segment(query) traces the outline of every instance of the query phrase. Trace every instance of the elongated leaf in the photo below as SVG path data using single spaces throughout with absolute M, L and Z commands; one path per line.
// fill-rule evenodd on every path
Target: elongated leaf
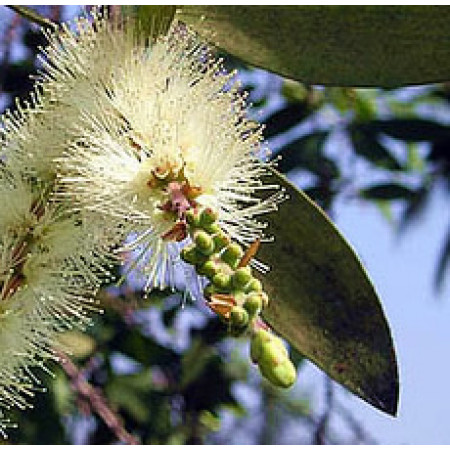
M 329 158 L 323 155 L 322 151 L 329 132 L 318 131 L 304 136 L 283 147 L 277 155 L 282 155 L 282 159 L 278 163 L 279 170 L 285 173 L 292 169 L 299 168 L 305 169 L 317 175 L 329 179 L 339 177 L 339 170 L 335 162 Z
M 176 8 L 174 5 L 143 5 L 139 6 L 131 5 L 124 5 L 122 8 L 122 15 L 136 18 L 138 32 L 149 37 L 155 37 L 160 34 L 164 34 L 168 29 L 174 16 Z
M 382 168 L 395 171 L 403 169 L 399 163 L 394 157 L 377 139 L 376 133 L 366 130 L 362 130 L 357 127 L 354 127 L 349 130 L 354 149 L 356 153 L 376 165 Z
M 450 139 L 450 127 L 432 121 L 420 119 L 391 119 L 389 120 L 376 120 L 365 124 L 361 124 L 358 126 L 359 130 L 368 133 L 384 133 L 395 138 L 406 141 L 435 141 L 445 139 L 445 138 Z
M 395 199 L 407 200 L 412 199 L 416 197 L 416 192 L 407 187 L 400 184 L 394 183 L 384 183 L 382 184 L 375 185 L 365 189 L 360 190 L 360 195 L 365 198 L 369 199 L 382 200 L 397 200 Z
M 299 124 L 304 119 L 308 116 L 309 112 L 307 102 L 294 102 L 288 104 L 283 108 L 270 116 L 265 120 L 264 137 L 267 139 L 281 133 L 284 133 L 292 127 Z
M 430 194 L 431 190 L 427 184 L 414 191 L 414 195 L 409 198 L 407 205 L 400 218 L 398 231 L 401 235 L 405 231 L 408 226 L 415 222 L 417 223 L 423 216 L 426 210 L 426 207 L 429 201 Z
M 390 6 L 217 6 L 186 5 L 179 8 L 176 17 L 191 26 L 203 36 L 225 50 L 251 64 L 306 83 L 342 86 L 383 86 L 387 87 L 443 81 L 448 80 L 450 69 L 450 30 L 448 26 L 450 19 L 450 8 L 431 6 L 414 7 L 401 5 Z
M 274 172 L 271 179 L 285 188 L 291 199 L 269 216 L 269 232 L 276 237 L 275 242 L 263 245 L 258 256 L 264 261 L 270 264 L 272 269 L 264 279 L 265 286 L 271 298 L 269 306 L 263 316 L 270 325 L 290 342 L 296 349 L 330 375 L 335 380 L 363 399 L 381 410 L 393 415 L 396 413 L 398 397 L 398 379 L 396 359 L 388 326 L 375 290 L 355 253 L 322 211 L 281 175 Z

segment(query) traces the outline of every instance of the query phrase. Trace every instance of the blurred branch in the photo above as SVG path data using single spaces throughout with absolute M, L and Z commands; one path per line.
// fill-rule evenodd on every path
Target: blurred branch
M 46 28 L 56 29 L 58 26 L 58 24 L 45 17 L 42 16 L 38 13 L 32 9 L 25 6 L 11 5 L 5 5 L 14 11 L 18 14 L 26 19 L 31 22 L 35 23 L 40 26 Z
M 72 387 L 77 393 L 81 400 L 86 401 L 90 405 L 91 409 L 97 413 L 114 434 L 118 440 L 126 444 L 133 445 L 139 445 L 138 440 L 126 431 L 119 417 L 112 411 L 105 398 L 99 390 L 94 388 L 84 379 L 83 375 L 76 366 L 66 355 L 61 352 L 57 352 L 61 366 L 70 380 Z
M 326 391 L 325 394 L 325 403 L 326 401 L 325 411 L 317 423 L 315 429 L 313 433 L 313 445 L 322 445 L 326 443 L 327 431 L 328 422 L 333 408 L 334 398 L 334 391 L 332 381 L 328 376 L 324 374 L 324 379 Z
M 61 18 L 61 11 L 63 6 L 61 5 L 51 5 L 50 8 L 50 13 L 51 21 L 57 24 L 60 22 Z
M 336 402 L 335 407 L 339 414 L 346 422 L 352 431 L 355 436 L 355 444 L 359 443 L 363 443 L 366 445 L 376 445 L 377 441 L 365 430 L 361 424 L 353 415 L 349 410 L 342 405 Z

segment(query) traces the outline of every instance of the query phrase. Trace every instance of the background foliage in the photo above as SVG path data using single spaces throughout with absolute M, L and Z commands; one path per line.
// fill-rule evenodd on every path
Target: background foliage
M 79 369 L 79 377 L 101 391 L 127 430 L 143 443 L 283 443 L 292 427 L 304 430 L 297 443 L 373 443 L 363 426 L 340 403 L 334 392 L 335 386 L 325 377 L 325 407 L 320 411 L 300 385 L 287 393 L 272 387 L 261 379 L 248 361 L 246 345 L 228 337 L 225 329 L 203 305 L 189 303 L 180 307 L 182 295 L 162 292 L 144 298 L 137 285 L 131 281 L 119 289 L 106 286 L 100 296 L 105 312 L 86 335 L 76 334 L 65 337 L 73 348 L 74 360 Z M 363 201 L 377 205 L 382 215 L 403 235 L 409 226 L 424 214 L 432 191 L 443 188 L 450 192 L 450 85 L 441 84 L 405 89 L 360 89 L 307 85 L 248 67 L 225 54 L 227 66 L 241 68 L 243 84 L 253 105 L 251 114 L 264 109 L 265 135 L 274 150 L 274 157 L 282 155 L 278 168 L 297 180 L 306 193 L 333 217 L 339 199 Z M 12 414 L 21 427 L 10 431 L 10 443 L 56 444 L 61 443 L 114 443 L 116 438 L 104 421 L 93 412 L 88 400 L 77 393 L 75 379 L 70 380 L 58 365 L 42 386 L 49 391 L 47 395 L 36 394 L 35 410 Z M 43 40 L 36 27 L 3 7 L 0 11 L 1 42 L 0 81 L 2 109 L 13 106 L 13 97 L 25 98 L 32 85 L 30 77 L 38 68 L 36 53 Z M 444 284 L 450 257 L 450 227 L 447 235 L 432 237 L 440 240 L 442 251 L 436 263 L 434 282 L 437 290 Z M 72 7 L 39 7 L 39 13 L 58 21 L 76 12 Z M 341 421 L 340 429 L 331 429 L 330 419 L 338 415 Z M 294 357 L 302 374 L 303 357 L 293 352 Z

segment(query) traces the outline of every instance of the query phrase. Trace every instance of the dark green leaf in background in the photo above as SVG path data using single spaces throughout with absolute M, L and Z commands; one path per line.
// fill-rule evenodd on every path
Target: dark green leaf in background
M 402 168 L 398 161 L 394 157 L 378 140 L 375 132 L 360 127 L 354 126 L 349 130 L 353 146 L 356 153 L 377 166 L 386 169 L 396 171 L 401 170 Z
M 268 309 L 264 313 L 264 317 L 270 325 L 284 337 L 302 354 L 316 364 L 338 382 L 363 399 L 381 410 L 394 415 L 397 409 L 399 383 L 395 354 L 389 328 L 375 290 L 355 253 L 322 211 L 281 175 L 274 172 L 270 181 L 279 184 L 285 188 L 291 199 L 269 216 L 269 233 L 276 237 L 275 241 L 261 246 L 259 257 L 272 267 L 264 282 L 271 299 Z
M 278 163 L 278 169 L 284 173 L 296 168 L 305 169 L 320 177 L 324 177 L 328 179 L 335 178 L 339 175 L 339 171 L 334 161 L 333 161 L 322 154 L 322 150 L 325 142 L 328 136 L 328 132 L 322 132 L 318 131 L 302 137 L 284 146 L 278 154 L 283 157 Z
M 360 190 L 360 195 L 366 199 L 379 200 L 409 200 L 414 198 L 416 194 L 415 191 L 407 187 L 397 183 L 384 183 L 382 184 L 375 185 L 365 189 Z
M 450 139 L 450 128 L 436 122 L 420 119 L 409 119 L 397 118 L 399 119 L 381 120 L 376 120 L 363 124 L 358 125 L 358 129 L 367 133 L 383 133 L 397 139 L 407 141 L 435 141 L 447 138 Z
M 306 102 L 293 102 L 276 112 L 267 118 L 264 122 L 264 136 L 266 139 L 285 132 L 297 125 L 308 116 L 309 112 L 308 106 Z
M 425 185 L 415 191 L 413 196 L 410 197 L 400 220 L 399 225 L 399 230 L 404 231 L 408 226 L 414 222 L 418 222 L 422 218 L 429 200 L 430 192 L 429 186 Z
M 337 86 L 372 86 L 387 87 L 448 81 L 450 72 L 450 8 L 446 6 L 283 6 L 250 6 L 246 5 L 222 6 L 184 5 L 177 10 L 176 18 L 188 24 L 202 36 L 228 52 L 251 64 L 309 84 L 317 84 Z

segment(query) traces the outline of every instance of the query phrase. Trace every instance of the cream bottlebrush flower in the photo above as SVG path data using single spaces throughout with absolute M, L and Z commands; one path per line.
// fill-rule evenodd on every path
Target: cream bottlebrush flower
M 246 246 L 261 236 L 264 226 L 257 217 L 276 208 L 284 196 L 277 186 L 265 185 L 262 181 L 268 166 L 259 159 L 264 153 L 261 144 L 261 128 L 246 117 L 244 98 L 239 92 L 233 74 L 226 73 L 219 62 L 212 58 L 209 49 L 181 26 L 174 27 L 169 34 L 148 46 L 145 41 L 130 37 L 129 26 L 116 28 L 97 18 L 92 26 L 99 33 L 85 33 L 67 40 L 78 43 L 83 49 L 88 47 L 88 42 L 103 54 L 116 55 L 119 47 L 121 53 L 103 71 L 106 77 L 95 84 L 96 99 L 103 109 L 83 110 L 78 128 L 79 135 L 60 160 L 61 176 L 65 195 L 77 200 L 79 208 L 100 213 L 106 221 L 122 222 L 124 228 L 135 234 L 132 242 L 121 248 L 138 252 L 138 259 L 147 261 L 144 270 L 148 278 L 147 288 L 164 287 L 173 279 L 173 268 L 185 239 L 184 215 L 187 209 L 207 206 L 219 211 L 219 225 L 236 241 Z M 60 72 L 62 79 L 75 47 L 68 55 L 63 48 L 53 54 L 49 64 L 53 69 L 52 78 L 58 82 Z
M 111 76 L 111 67 L 120 60 L 125 50 L 129 45 L 126 40 L 110 42 L 115 37 L 109 31 L 109 26 L 105 20 L 96 20 L 96 31 L 87 18 L 81 17 L 73 23 L 76 32 L 70 32 L 68 24 L 63 24 L 60 31 L 44 31 L 49 45 L 38 55 L 42 65 L 41 74 L 36 79 L 35 87 L 28 100 L 22 104 L 18 102 L 14 112 L 8 111 L 2 118 L 2 128 L 0 132 L 3 153 L 8 153 L 7 157 L 11 167 L 19 167 L 22 172 L 47 180 L 54 180 L 56 173 L 55 159 L 60 156 L 67 143 L 76 138 L 75 128 L 81 110 L 88 110 L 95 114 L 104 110 L 105 106 L 101 101 L 102 97 L 96 97 L 96 88 Z M 104 53 L 102 40 L 108 40 L 114 51 L 109 53 Z
M 93 95 L 96 77 L 96 62 L 103 57 L 98 53 L 93 62 L 90 58 L 83 60 L 83 52 L 78 44 L 76 58 L 79 64 L 77 73 L 75 61 L 70 61 L 78 75 L 73 78 L 67 70 L 63 85 L 51 80 L 51 68 L 47 68 L 46 78 L 41 78 L 28 103 L 17 105 L 15 112 L 8 112 L 2 117 L 0 131 L 1 146 L 0 197 L 2 204 L 0 214 L 0 433 L 3 426 L 4 410 L 14 406 L 22 408 L 28 405 L 28 398 L 39 383 L 32 371 L 36 367 L 45 368 L 45 361 L 54 357 L 52 349 L 56 344 L 58 332 L 74 327 L 83 327 L 89 323 L 90 310 L 96 309 L 92 299 L 101 281 L 110 277 L 108 269 L 110 262 L 104 255 L 115 243 L 113 238 L 121 239 L 120 228 L 98 226 L 99 217 L 85 212 L 75 212 L 68 202 L 55 201 L 53 197 L 58 188 L 56 181 L 56 160 L 70 141 L 76 137 L 75 126 L 81 107 L 94 111 L 101 106 Z M 64 40 L 64 34 L 53 36 L 53 44 L 70 50 L 70 42 Z M 89 57 L 94 54 L 90 41 L 84 40 L 89 49 Z M 80 77 L 79 67 L 87 71 L 84 77 Z M 83 19 L 77 30 L 83 35 Z M 86 32 L 94 32 L 88 26 Z
M 3 428 L 8 422 L 2 422 L 4 410 L 12 407 L 25 408 L 39 383 L 32 369 L 39 367 L 45 370 L 45 362 L 54 357 L 52 350 L 57 343 L 57 332 L 75 327 L 83 327 L 88 324 L 91 310 L 96 308 L 92 299 L 100 282 L 95 273 L 90 252 L 94 247 L 78 218 L 68 213 L 67 209 L 48 201 L 49 188 L 36 180 L 28 181 L 23 175 L 9 169 L 7 161 L 2 167 L 0 175 L 0 197 L 4 206 L 0 211 L 0 433 L 4 432 Z

